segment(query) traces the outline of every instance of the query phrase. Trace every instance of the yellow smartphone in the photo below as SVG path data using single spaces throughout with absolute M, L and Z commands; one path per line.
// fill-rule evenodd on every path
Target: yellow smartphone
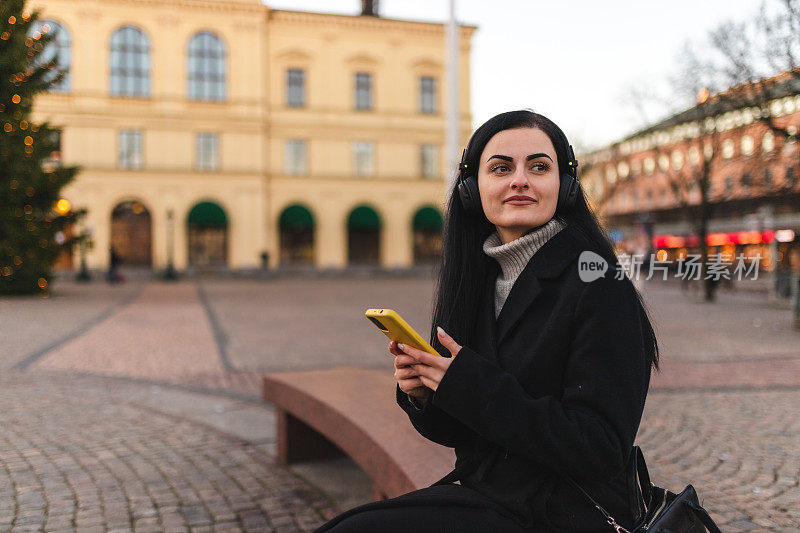
M 419 349 L 437 356 L 442 356 L 433 347 L 408 324 L 404 320 L 396 311 L 389 309 L 369 309 L 365 312 L 365 316 L 371 321 L 390 339 Z

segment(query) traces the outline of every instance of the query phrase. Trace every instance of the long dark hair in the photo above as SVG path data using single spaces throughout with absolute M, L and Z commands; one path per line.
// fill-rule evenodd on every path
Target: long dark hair
M 440 352 L 447 353 L 436 335 L 436 327 L 440 326 L 459 343 L 468 345 L 472 342 L 482 294 L 491 259 L 483 253 L 482 246 L 487 237 L 497 229 L 482 212 L 478 215 L 467 213 L 462 205 L 456 187 L 450 192 L 444 229 L 441 259 L 438 268 L 438 282 L 435 290 L 431 336 L 431 345 Z M 559 174 L 568 173 L 568 141 L 562 130 L 548 118 L 529 109 L 502 113 L 490 119 L 474 132 L 466 148 L 465 161 L 469 169 L 479 169 L 479 158 L 490 139 L 500 131 L 519 128 L 533 128 L 542 130 L 550 139 L 556 151 Z M 613 265 L 618 263 L 610 240 L 587 202 L 582 189 L 579 189 L 575 203 L 571 208 L 557 211 L 554 217 L 578 230 L 590 243 L 595 251 Z M 634 289 L 645 318 L 643 326 L 652 367 L 658 369 L 659 347 L 647 308 L 639 290 Z

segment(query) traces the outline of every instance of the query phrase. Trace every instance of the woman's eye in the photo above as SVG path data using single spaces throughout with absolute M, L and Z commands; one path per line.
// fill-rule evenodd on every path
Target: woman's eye
M 493 173 L 498 172 L 506 172 L 510 170 L 510 168 L 506 165 L 504 165 L 500 164 L 502 165 L 497 165 L 492 167 L 489 171 Z
M 531 169 L 538 172 L 545 172 L 549 170 L 549 165 L 545 163 L 533 163 L 535 164 L 531 165 Z

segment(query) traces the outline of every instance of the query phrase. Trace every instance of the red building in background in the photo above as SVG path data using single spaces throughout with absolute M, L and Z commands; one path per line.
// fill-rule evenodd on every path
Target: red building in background
M 582 167 L 581 181 L 588 197 L 620 249 L 628 252 L 639 251 L 643 240 L 661 260 L 675 260 L 690 253 L 699 253 L 701 219 L 705 217 L 710 254 L 721 253 L 730 256 L 759 257 L 761 270 L 784 272 L 788 285 L 790 272 L 800 273 L 800 144 L 796 138 L 800 125 L 800 79 L 784 74 L 772 80 L 771 97 L 760 106 L 739 107 L 730 95 L 741 87 L 716 96 L 699 95 L 698 105 L 600 150 L 579 156 Z

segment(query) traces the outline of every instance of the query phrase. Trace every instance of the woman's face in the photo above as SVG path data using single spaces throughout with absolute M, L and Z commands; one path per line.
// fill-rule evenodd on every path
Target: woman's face
M 478 184 L 482 206 L 487 219 L 495 225 L 503 243 L 507 243 L 524 235 L 528 230 L 543 225 L 553 217 L 556 209 L 560 182 L 557 157 L 551 140 L 542 130 L 533 128 L 517 128 L 498 132 L 487 143 L 480 157 L 478 176 Z

